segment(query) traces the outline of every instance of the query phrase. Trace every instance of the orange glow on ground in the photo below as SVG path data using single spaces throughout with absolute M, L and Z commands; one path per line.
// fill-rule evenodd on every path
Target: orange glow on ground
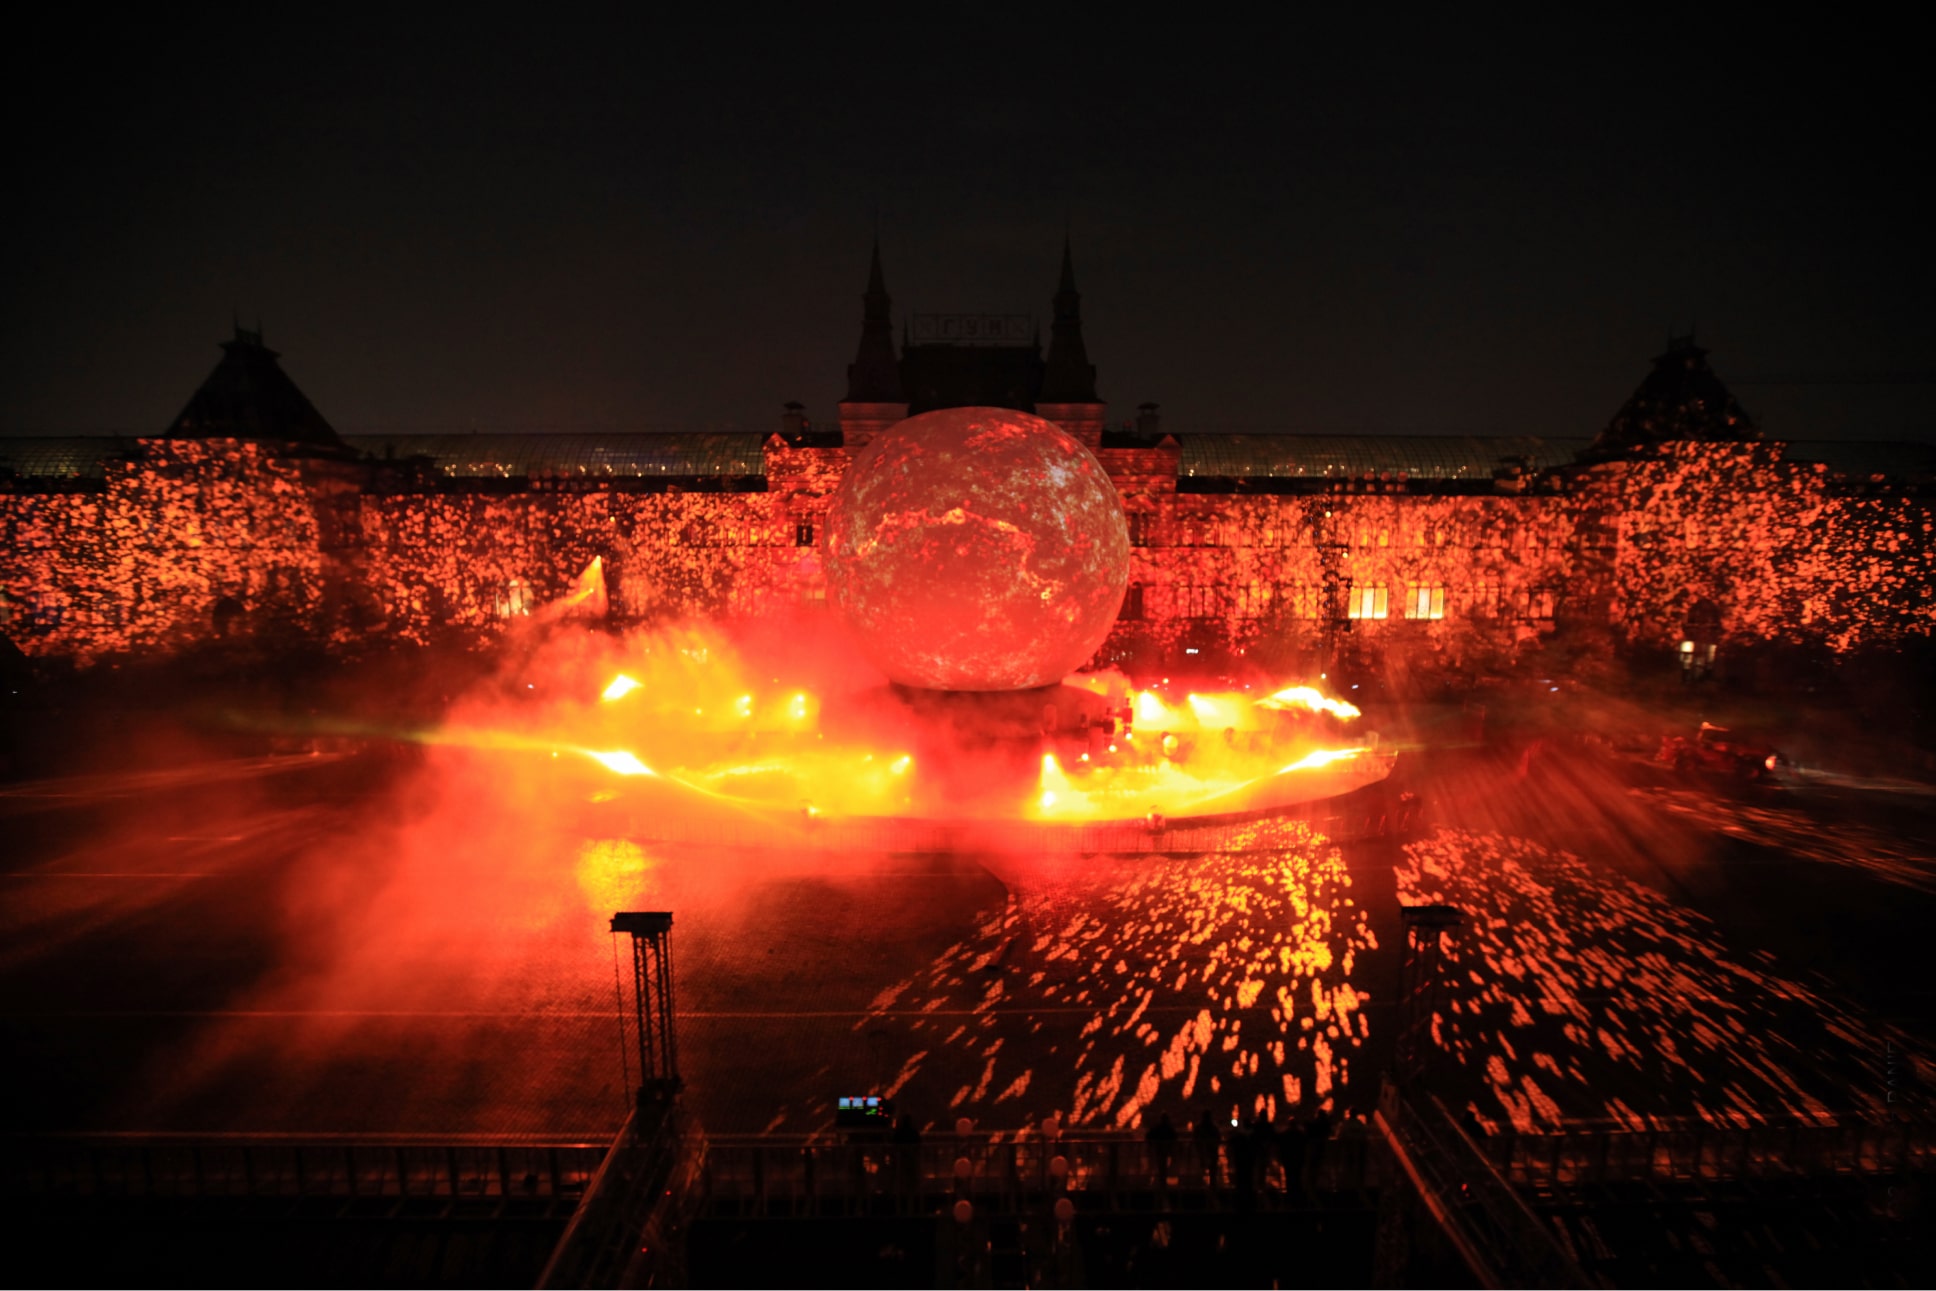
M 1348 791 L 1383 775 L 1390 762 L 1365 753 L 1376 743 L 1344 734 L 1358 710 L 1302 685 L 1282 688 L 1264 702 L 1245 692 L 1194 692 L 1173 705 L 1154 689 L 1134 693 L 1121 673 L 1083 674 L 1046 691 L 986 696 L 896 692 L 854 659 L 826 628 L 776 631 L 766 640 L 747 639 L 720 625 L 682 625 L 617 635 L 577 628 L 552 617 L 501 681 L 456 705 L 446 725 L 417 739 L 547 758 L 550 776 L 572 774 L 548 755 L 574 753 L 617 781 L 560 785 L 562 798 L 621 807 L 678 837 L 719 824 L 798 831 L 803 821 L 856 819 L 1114 822 L 1263 810 Z

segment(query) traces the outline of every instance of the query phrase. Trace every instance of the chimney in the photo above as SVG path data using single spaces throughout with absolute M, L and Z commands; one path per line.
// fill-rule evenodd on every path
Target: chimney
M 1136 434 L 1154 439 L 1161 433 L 1160 424 L 1159 404 L 1152 402 L 1146 402 L 1138 405 L 1138 415 L 1136 421 Z
M 786 437 L 796 437 L 804 434 L 809 429 L 809 423 L 805 413 L 804 405 L 796 401 L 788 401 L 783 407 L 783 413 L 781 419 L 781 434 Z

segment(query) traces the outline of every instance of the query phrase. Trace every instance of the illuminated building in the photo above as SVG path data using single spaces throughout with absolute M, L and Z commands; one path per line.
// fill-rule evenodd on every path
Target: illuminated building
M 1280 669 L 1345 654 L 1417 684 L 1498 674 L 1532 648 L 1571 660 L 1608 659 L 1625 646 L 1668 660 L 1773 645 L 1837 654 L 1928 635 L 1935 617 L 1927 488 L 1936 454 L 1920 444 L 1767 441 L 1728 394 L 1690 338 L 1674 340 L 1631 400 L 1597 438 L 1231 435 L 1162 427 L 1154 404 L 1111 431 L 1084 345 L 1072 263 L 1065 250 L 1047 353 L 1022 319 L 917 316 L 897 353 L 885 279 L 876 253 L 837 429 L 814 430 L 793 404 L 775 434 L 338 435 L 303 397 L 256 334 L 240 330 L 180 416 L 157 436 L 0 439 L 0 581 L 6 632 L 27 655 L 90 661 L 226 641 L 420 642 L 486 630 L 564 592 L 594 557 L 602 558 L 614 620 L 745 615 L 825 601 L 819 544 L 825 503 L 855 450 L 910 411 L 985 402 L 1037 412 L 1091 445 L 1125 499 L 1133 545 L 1131 587 L 1103 657 L 1130 663 L 1244 657 Z

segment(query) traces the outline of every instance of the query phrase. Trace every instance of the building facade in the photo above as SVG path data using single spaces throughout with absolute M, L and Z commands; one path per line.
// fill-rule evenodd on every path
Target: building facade
M 86 664 L 236 643 L 305 641 L 345 649 L 485 635 L 565 592 L 596 557 L 615 621 L 742 617 L 825 605 L 820 518 L 854 451 L 911 411 L 984 402 L 1039 413 L 1092 448 L 1123 496 L 1133 542 L 1131 587 L 1102 660 L 1152 667 L 1239 657 L 1279 670 L 1346 656 L 1422 687 L 1497 674 L 1535 650 L 1590 663 L 1629 649 L 1679 655 L 1691 667 L 1744 647 L 1793 647 L 1831 655 L 1929 637 L 1933 627 L 1930 491 L 1936 454 L 1925 445 L 1766 441 L 1689 338 L 1675 340 L 1597 438 L 1234 436 L 1164 428 L 1154 404 L 1112 431 L 1081 336 L 1080 300 L 1066 247 L 1047 352 L 1011 320 L 916 320 L 897 347 L 877 250 L 838 429 L 812 430 L 795 404 L 773 434 L 338 435 L 300 393 L 258 335 L 240 330 L 182 413 L 159 436 L 0 439 L 0 612 L 6 636 L 26 655 Z

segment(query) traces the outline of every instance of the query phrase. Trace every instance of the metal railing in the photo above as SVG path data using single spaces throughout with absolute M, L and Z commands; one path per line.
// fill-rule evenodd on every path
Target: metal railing
M 1516 1186 L 1543 1189 L 1607 1183 L 1803 1178 L 1830 1175 L 1885 1175 L 1936 1170 L 1936 1127 L 1920 1122 L 1862 1122 L 1827 1125 L 1800 1122 L 1742 1126 L 1683 1124 L 1647 1129 L 1577 1129 L 1548 1134 L 1503 1134 L 1484 1139 L 1483 1150 L 1496 1171 Z
M 1553 1231 L 1494 1168 L 1479 1143 L 1468 1134 L 1435 1096 L 1415 1102 L 1402 1096 L 1396 1086 L 1387 1083 L 1380 1092 L 1378 1119 L 1387 1141 L 1411 1183 L 1481 1286 L 1576 1287 L 1593 1284 Z
M 17 1198 L 266 1198 L 343 1198 L 548 1199 L 575 1204 L 606 1154 L 606 1145 L 582 1143 L 474 1143 L 169 1140 L 72 1137 L 17 1139 L 0 1146 L 0 1189 Z
M 945 1137 L 914 1144 L 868 1142 L 842 1143 L 711 1142 L 698 1183 L 704 1211 L 716 1214 L 858 1213 L 882 1210 L 926 1214 L 942 1203 L 963 1198 L 992 1211 L 1030 1210 L 1066 1195 L 1082 1210 L 1138 1210 L 1163 1194 L 1177 1202 L 1217 1207 L 1244 1193 L 1263 1207 L 1302 1207 L 1314 1195 L 1362 1192 L 1380 1185 L 1382 1160 L 1366 1136 L 1347 1134 L 1328 1141 L 1321 1153 L 1306 1153 L 1294 1178 L 1277 1158 L 1241 1154 L 1227 1142 L 1208 1149 L 1186 1138 L 1166 1151 L 1135 1135 L 1084 1135 L 1002 1141 Z M 1243 1163 L 1249 1165 L 1249 1180 L 1239 1177 Z
M 697 1176 L 709 1150 L 704 1134 L 682 1105 L 674 1103 L 635 1111 L 619 1133 L 585 1192 L 583 1202 L 558 1242 L 536 1284 L 537 1288 L 653 1285 L 666 1282 L 665 1273 L 674 1273 L 669 1285 L 683 1285 L 677 1269 L 685 1226 L 698 1204 Z

